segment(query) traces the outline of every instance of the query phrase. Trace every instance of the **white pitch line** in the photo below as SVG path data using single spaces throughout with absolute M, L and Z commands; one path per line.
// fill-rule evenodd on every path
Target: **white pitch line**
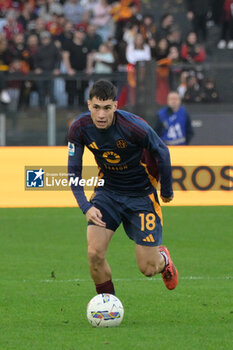
M 204 276 L 182 276 L 178 278 L 181 280 L 228 280 L 233 279 L 233 276 L 218 276 L 214 277 Z M 92 282 L 92 280 L 90 279 L 71 279 L 63 280 L 51 279 L 47 279 L 45 280 L 40 280 L 39 283 L 55 283 L 53 282 L 61 283 L 80 282 Z M 121 282 L 121 281 L 125 282 L 142 281 L 157 281 L 161 282 L 163 280 L 156 278 L 134 278 L 136 279 L 130 278 L 113 278 L 113 281 L 117 282 Z M 30 280 L 25 280 L 22 282 L 30 282 Z

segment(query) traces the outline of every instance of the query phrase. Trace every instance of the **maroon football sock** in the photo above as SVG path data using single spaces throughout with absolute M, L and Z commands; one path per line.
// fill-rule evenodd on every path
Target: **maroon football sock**
M 97 284 L 96 287 L 97 294 L 99 294 L 106 293 L 115 295 L 114 284 L 113 286 L 112 280 L 109 280 L 105 282 L 100 284 Z

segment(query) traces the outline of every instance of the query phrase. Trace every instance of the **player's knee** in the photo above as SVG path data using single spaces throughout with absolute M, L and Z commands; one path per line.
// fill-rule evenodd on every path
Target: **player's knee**
M 105 260 L 105 254 L 97 249 L 95 248 L 89 248 L 88 251 L 88 258 L 90 265 L 94 266 L 98 266 L 103 264 Z

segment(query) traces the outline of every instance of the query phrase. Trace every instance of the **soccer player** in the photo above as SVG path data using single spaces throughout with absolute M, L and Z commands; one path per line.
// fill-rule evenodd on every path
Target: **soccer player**
M 146 276 L 152 276 L 161 272 L 165 284 L 168 289 L 174 289 L 178 282 L 178 273 L 172 261 L 168 250 L 165 246 L 161 246 L 162 240 L 162 214 L 157 195 L 156 188 L 159 179 L 161 186 L 161 197 L 164 202 L 170 202 L 173 197 L 170 158 L 168 149 L 154 131 L 143 119 L 128 112 L 117 109 L 116 88 L 111 82 L 104 80 L 96 81 L 90 90 L 88 104 L 89 112 L 79 115 L 70 127 L 68 136 L 69 146 L 69 173 L 81 178 L 82 168 L 82 157 L 85 145 L 94 155 L 98 166 L 100 170 L 99 175 L 104 181 L 104 186 L 97 187 L 90 201 L 88 201 L 81 186 L 71 185 L 73 193 L 88 222 L 87 232 L 88 250 L 88 257 L 91 277 L 95 283 L 97 294 L 106 293 L 115 294 L 111 271 L 106 258 L 106 253 L 108 246 L 115 231 L 122 221 L 126 234 L 136 243 L 136 256 L 139 269 Z

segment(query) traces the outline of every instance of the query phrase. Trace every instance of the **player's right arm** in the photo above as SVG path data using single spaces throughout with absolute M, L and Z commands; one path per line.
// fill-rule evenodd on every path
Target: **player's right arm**
M 84 144 L 81 137 L 81 130 L 79 122 L 79 118 L 72 123 L 72 124 L 69 130 L 68 137 L 68 148 L 69 154 L 68 163 L 69 183 L 76 200 L 81 210 L 82 210 L 85 215 L 92 205 L 87 199 L 84 192 L 83 186 L 79 186 L 79 181 L 75 181 L 76 179 L 79 180 L 82 178 L 82 163 L 84 148 Z
M 100 226 L 104 227 L 107 225 L 101 220 L 102 216 L 101 212 L 90 203 L 87 199 L 84 192 L 83 186 L 77 185 L 78 182 L 75 182 L 75 178 L 82 179 L 82 162 L 84 149 L 84 145 L 82 142 L 80 135 L 80 131 L 74 121 L 69 130 L 68 139 L 69 143 L 68 144 L 69 152 L 68 167 L 69 179 L 71 186 L 72 191 L 79 206 L 82 211 L 86 216 L 87 221 Z
M 101 214 L 100 210 L 93 206 L 86 212 L 86 217 L 87 221 L 92 223 L 98 226 L 105 227 L 106 227 L 106 223 L 102 221 L 102 212 Z
M 84 146 L 81 145 L 76 142 L 70 142 L 69 140 L 69 155 L 68 166 L 69 180 L 70 186 L 74 195 L 75 198 L 80 208 L 83 212 L 84 214 L 93 206 L 87 200 L 87 199 L 84 192 L 83 186 L 79 186 L 79 181 L 82 177 L 82 157 L 84 149 Z

